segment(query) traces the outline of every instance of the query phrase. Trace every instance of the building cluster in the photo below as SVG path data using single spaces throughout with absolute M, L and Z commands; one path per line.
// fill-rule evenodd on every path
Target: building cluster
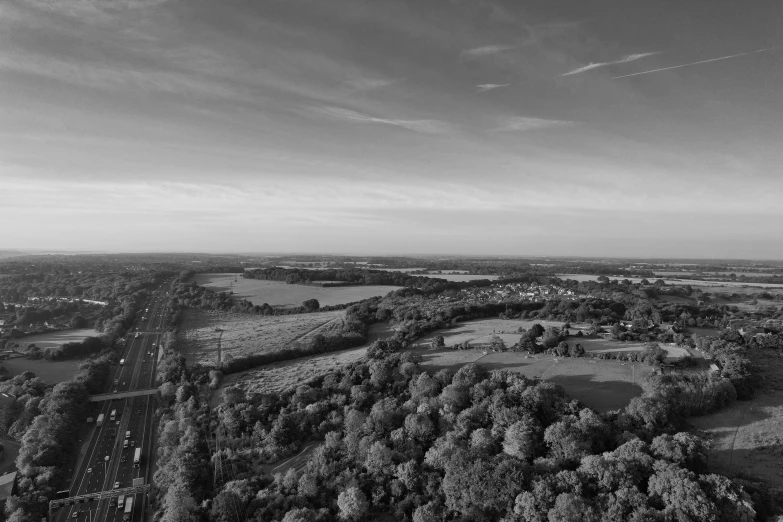
M 457 296 L 442 295 L 437 298 L 442 301 L 462 301 L 485 302 L 494 302 L 508 300 L 540 302 L 555 298 L 573 299 L 577 296 L 573 291 L 553 284 L 529 283 L 499 283 L 486 287 L 469 288 L 461 290 Z

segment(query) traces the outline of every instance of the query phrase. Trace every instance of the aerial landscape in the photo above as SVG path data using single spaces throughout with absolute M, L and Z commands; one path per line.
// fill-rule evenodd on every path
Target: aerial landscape
M 783 4 L 779 0 L 645 3 L 614 0 L 226 0 L 7 0 L 0 3 L 0 444 L 0 522 L 783 522 L 783 147 Z

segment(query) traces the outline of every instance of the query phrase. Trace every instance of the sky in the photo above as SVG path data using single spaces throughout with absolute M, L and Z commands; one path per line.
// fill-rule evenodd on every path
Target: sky
M 0 248 L 117 251 L 302 252 L 381 254 L 550 255 L 783 259 L 783 2 L 772 0 L 555 1 L 471 0 L 5 0 L 0 3 Z

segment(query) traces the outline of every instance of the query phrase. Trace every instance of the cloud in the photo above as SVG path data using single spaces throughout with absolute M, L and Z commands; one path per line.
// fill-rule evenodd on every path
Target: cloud
M 515 48 L 515 46 L 509 46 L 489 45 L 487 46 L 478 47 L 470 49 L 464 50 L 460 53 L 464 56 L 473 57 L 478 57 L 491 55 L 499 53 L 505 51 L 510 50 Z
M 569 126 L 575 123 L 571 121 L 557 120 L 553 120 L 529 117 L 511 117 L 502 122 L 500 126 L 494 130 L 501 131 L 527 131 L 558 127 Z
M 429 119 L 395 119 L 374 117 L 354 110 L 332 106 L 324 107 L 312 107 L 314 111 L 328 116 L 358 123 L 374 123 L 383 124 L 401 127 L 416 132 L 430 134 L 441 134 L 450 132 L 452 129 L 450 125 L 442 121 Z
M 593 69 L 611 65 L 626 63 L 630 62 L 654 55 L 659 54 L 658 52 L 648 52 L 644 53 L 631 54 L 615 61 L 607 62 L 591 63 L 587 65 L 562 74 L 562 76 L 567 76 L 582 73 Z
M 393 84 L 397 80 L 381 78 L 359 77 L 345 82 L 348 87 L 355 90 L 363 91 L 381 88 Z
M 477 85 L 478 92 L 481 93 L 485 92 L 499 88 L 510 86 L 510 84 L 479 84 L 481 85 Z

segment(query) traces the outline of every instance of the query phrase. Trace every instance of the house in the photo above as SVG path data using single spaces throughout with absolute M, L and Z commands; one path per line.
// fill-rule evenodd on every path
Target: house
M 711 363 L 709 367 L 711 373 L 716 373 L 720 371 L 720 369 L 717 364 L 713 363 Z

